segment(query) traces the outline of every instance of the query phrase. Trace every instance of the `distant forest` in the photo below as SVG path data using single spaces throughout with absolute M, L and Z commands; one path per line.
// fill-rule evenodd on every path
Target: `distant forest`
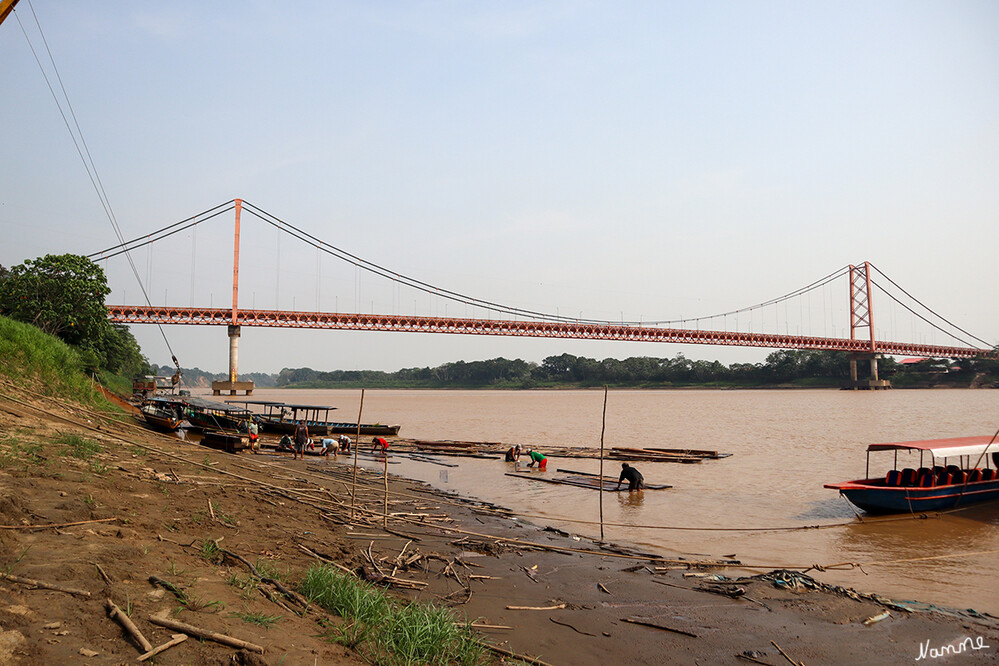
M 306 368 L 284 368 L 279 374 L 251 373 L 241 374 L 239 379 L 252 380 L 260 387 L 301 388 L 482 388 L 505 389 L 613 387 L 650 388 L 690 387 L 838 387 L 849 379 L 849 356 L 847 352 L 782 350 L 771 353 L 764 363 L 736 363 L 727 366 L 717 361 L 690 360 L 681 353 L 672 358 L 633 357 L 622 360 L 610 358 L 599 360 L 567 354 L 545 358 L 541 363 L 501 358 L 471 362 L 457 361 L 435 367 L 407 368 L 392 372 L 370 370 L 350 371 L 343 370 L 323 371 Z M 898 387 L 989 387 L 999 382 L 999 360 L 980 357 L 972 359 L 931 359 L 901 363 L 888 356 L 879 360 L 879 375 Z M 183 370 L 184 384 L 190 386 L 209 386 L 211 381 L 226 378 L 226 373 L 209 373 L 196 368 Z M 158 374 L 172 374 L 171 367 L 153 365 Z M 858 362 L 860 374 L 864 378 L 868 369 L 867 362 Z

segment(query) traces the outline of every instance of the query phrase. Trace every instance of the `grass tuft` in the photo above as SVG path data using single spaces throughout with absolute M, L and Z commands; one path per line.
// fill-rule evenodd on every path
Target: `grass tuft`
M 311 601 L 348 620 L 330 635 L 333 640 L 351 647 L 364 647 L 374 654 L 369 655 L 375 663 L 394 664 L 478 664 L 485 661 L 485 650 L 469 623 L 457 623 L 454 614 L 448 609 L 431 604 L 415 603 L 402 605 L 374 586 L 328 566 L 314 566 L 308 571 L 298 590 Z
M 61 444 L 64 448 L 60 451 L 60 455 L 68 455 L 72 457 L 84 460 L 92 458 L 105 449 L 97 442 L 91 439 L 75 434 L 62 434 L 56 440 L 56 444 Z

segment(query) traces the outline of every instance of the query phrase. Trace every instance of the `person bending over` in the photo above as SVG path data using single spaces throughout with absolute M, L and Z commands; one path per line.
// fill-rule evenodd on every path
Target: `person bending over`
M 644 489 L 644 477 L 637 469 L 628 465 L 628 463 L 622 463 L 622 469 L 617 486 L 617 490 L 626 479 L 629 483 L 628 491 L 632 491 Z

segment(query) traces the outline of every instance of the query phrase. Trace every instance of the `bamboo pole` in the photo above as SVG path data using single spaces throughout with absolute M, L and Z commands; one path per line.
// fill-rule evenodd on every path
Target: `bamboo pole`
M 354 521 L 354 515 L 356 492 L 357 466 L 358 464 L 358 449 L 360 445 L 361 416 L 363 412 L 363 406 L 365 390 L 362 387 L 358 416 L 356 438 L 354 444 L 354 454 L 352 478 L 351 493 L 351 502 L 350 521 Z
M 240 649 L 263 654 L 265 650 L 264 647 L 230 636 L 213 632 L 199 627 L 160 616 L 149 616 L 147 620 L 154 624 L 204 639 L 209 640 Z
M 383 479 L 384 495 L 383 518 L 383 527 L 387 527 L 388 519 L 389 489 L 387 474 L 388 454 L 384 447 L 382 452 L 383 458 Z
M 608 390 L 607 385 L 604 388 L 604 395 L 600 444 L 599 479 L 599 506 L 600 532 L 601 540 L 604 540 L 604 514 L 603 510 L 604 474 L 604 439 L 606 424 L 606 417 Z

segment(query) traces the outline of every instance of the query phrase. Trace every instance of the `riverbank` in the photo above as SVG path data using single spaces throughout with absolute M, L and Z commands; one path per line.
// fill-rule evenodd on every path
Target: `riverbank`
M 999 624 L 992 618 L 905 611 L 871 599 L 808 587 L 810 579 L 791 576 L 725 581 L 699 577 L 719 574 L 731 579 L 752 573 L 714 557 L 692 555 L 667 559 L 523 524 L 498 507 L 446 495 L 415 482 L 390 477 L 389 530 L 382 528 L 383 479 L 375 470 L 360 470 L 353 522 L 350 518 L 351 472 L 345 461 L 223 454 L 151 432 L 129 422 L 117 423 L 75 406 L 42 399 L 6 384 L 0 387 L 0 517 L 0 567 L 14 575 L 89 592 L 90 597 L 30 588 L 0 580 L 1 663 L 27 663 L 56 660 L 75 664 L 92 651 L 89 663 L 125 663 L 140 654 L 103 610 L 105 597 L 127 610 L 153 644 L 165 643 L 173 632 L 155 627 L 146 618 L 165 610 L 179 620 L 263 646 L 263 655 L 242 651 L 236 663 L 363 663 L 364 645 L 341 646 L 321 637 L 342 621 L 315 613 L 300 615 L 287 597 L 252 575 L 244 561 L 212 551 L 209 542 L 293 587 L 319 558 L 393 582 L 388 587 L 402 597 L 448 604 L 460 615 L 476 621 L 492 645 L 550 663 L 749 663 L 738 654 L 769 664 L 785 663 L 780 650 L 805 663 L 892 663 L 917 658 L 923 645 L 936 648 L 979 636 L 988 649 L 965 649 L 961 663 L 985 663 L 997 658 Z M 216 643 L 187 640 L 157 657 L 157 663 L 219 664 L 233 656 L 234 650 Z M 152 575 L 183 590 L 187 603 L 150 581 Z

